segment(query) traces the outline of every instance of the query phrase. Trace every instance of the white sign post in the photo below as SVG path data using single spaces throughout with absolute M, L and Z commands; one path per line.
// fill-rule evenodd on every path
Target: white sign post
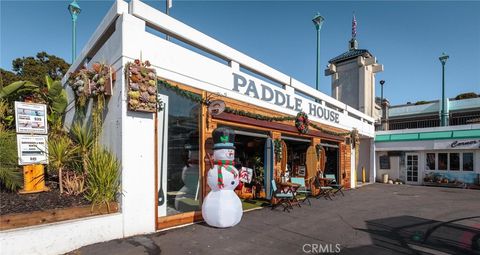
M 18 192 L 21 194 L 35 193 L 49 190 L 45 187 L 44 172 L 44 167 L 42 164 L 48 164 L 48 149 L 47 136 L 48 132 L 47 127 L 47 108 L 45 104 L 30 103 L 22 102 L 15 102 L 15 114 L 17 138 L 17 142 L 19 165 L 23 165 L 24 185 L 23 189 Z

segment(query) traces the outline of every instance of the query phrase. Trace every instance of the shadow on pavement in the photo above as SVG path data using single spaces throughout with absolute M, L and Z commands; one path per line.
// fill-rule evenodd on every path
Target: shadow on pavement
M 411 216 L 400 216 L 366 221 L 367 229 L 356 229 L 370 234 L 373 244 L 368 246 L 354 247 L 342 250 L 342 254 L 383 254 L 469 254 L 480 255 L 480 216 L 461 218 L 445 222 L 422 218 Z M 461 221 L 465 221 L 470 225 L 457 224 Z

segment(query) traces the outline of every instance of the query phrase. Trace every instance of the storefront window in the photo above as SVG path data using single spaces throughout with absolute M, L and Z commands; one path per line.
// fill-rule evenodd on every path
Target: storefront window
M 435 161 L 436 163 L 435 153 L 427 153 L 426 162 L 426 170 L 435 170 Z
M 163 90 L 163 94 L 169 96 L 168 115 L 168 148 L 167 185 L 166 189 L 167 201 L 167 215 L 172 215 L 185 212 L 200 210 L 201 187 L 199 177 L 199 117 L 200 105 L 176 94 L 172 92 Z
M 463 153 L 463 171 L 473 171 L 473 153 Z
M 448 164 L 448 153 L 438 153 L 438 170 L 447 170 Z
M 460 160 L 459 153 L 450 153 L 450 165 L 449 170 L 457 171 L 460 170 Z

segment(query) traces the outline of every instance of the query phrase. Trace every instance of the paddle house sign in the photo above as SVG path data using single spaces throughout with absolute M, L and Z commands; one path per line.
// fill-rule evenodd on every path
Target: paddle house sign
M 253 79 L 249 79 L 242 75 L 237 73 L 233 73 L 233 86 L 232 90 L 239 93 L 289 109 L 299 112 L 304 110 L 309 115 L 335 123 L 340 123 L 339 119 L 340 113 L 337 111 L 326 107 L 305 98 L 302 98 L 293 94 L 288 93 L 286 90 L 282 90 L 275 88 L 275 86 L 268 84 L 255 82 Z

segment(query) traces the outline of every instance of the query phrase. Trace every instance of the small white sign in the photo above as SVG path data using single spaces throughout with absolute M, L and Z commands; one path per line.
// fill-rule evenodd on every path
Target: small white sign
M 306 166 L 302 165 L 303 166 L 298 166 L 298 176 L 303 177 L 305 177 L 306 171 Z
M 15 108 L 16 130 L 17 133 L 34 134 L 47 134 L 47 109 L 45 104 L 41 104 L 20 102 L 15 102 Z
M 17 145 L 18 151 L 19 165 L 40 164 L 48 164 L 48 150 L 47 135 L 29 135 L 17 134 Z

